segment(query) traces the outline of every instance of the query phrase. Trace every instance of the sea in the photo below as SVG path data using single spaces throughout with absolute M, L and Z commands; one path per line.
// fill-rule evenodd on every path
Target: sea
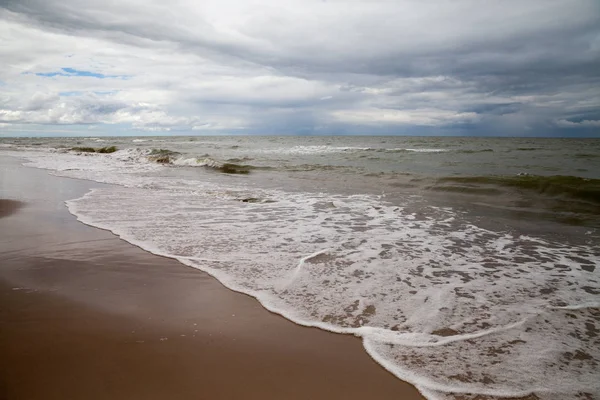
M 50 174 L 111 184 L 65 202 L 70 212 L 85 224 L 111 231 L 122 239 L 158 255 L 170 257 L 212 275 L 226 287 L 255 297 L 265 308 L 296 323 L 360 337 L 368 355 L 394 375 L 415 385 L 430 400 L 539 399 L 600 399 L 600 139 L 397 137 L 288 137 L 246 136 L 166 137 L 0 138 L 0 154 L 20 157 L 25 165 L 48 170 Z

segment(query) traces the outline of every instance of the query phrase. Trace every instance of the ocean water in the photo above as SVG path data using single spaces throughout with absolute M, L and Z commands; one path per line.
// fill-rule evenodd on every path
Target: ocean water
M 143 137 L 137 138 L 70 138 L 0 139 L 0 154 L 22 157 L 28 166 L 48 169 L 52 174 L 113 184 L 66 203 L 70 211 L 86 224 L 110 230 L 128 242 L 209 273 L 231 289 L 256 297 L 265 307 L 297 323 L 361 337 L 366 351 L 381 365 L 400 378 L 413 383 L 429 399 L 491 399 L 523 396 L 529 399 L 600 399 L 600 139 L 423 138 L 385 137 Z M 114 146 L 119 149 L 112 153 L 89 153 L 80 148 Z

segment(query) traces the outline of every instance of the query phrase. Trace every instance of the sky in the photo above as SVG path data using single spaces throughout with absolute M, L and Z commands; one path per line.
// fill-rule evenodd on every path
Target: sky
M 600 137 L 600 0 L 405 0 L 385 1 L 325 0 L 0 0 L 0 136 L 35 135 L 63 136 L 233 134 L 302 135 L 431 135 Z

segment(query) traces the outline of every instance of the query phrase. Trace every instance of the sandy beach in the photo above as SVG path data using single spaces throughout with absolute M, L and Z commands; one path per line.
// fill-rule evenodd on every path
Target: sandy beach
M 0 271 L 0 399 L 356 399 L 422 399 L 414 387 L 397 379 L 377 364 L 366 354 L 358 338 L 302 327 L 267 311 L 253 298 L 228 290 L 207 274 L 182 265 L 174 260 L 155 256 L 119 239 L 109 232 L 83 225 L 67 211 L 63 201 L 78 197 L 100 184 L 50 176 L 46 171 L 23 167 L 17 159 L 0 156 Z

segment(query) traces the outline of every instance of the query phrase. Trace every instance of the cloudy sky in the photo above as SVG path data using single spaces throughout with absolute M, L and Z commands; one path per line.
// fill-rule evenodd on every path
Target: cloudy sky
M 317 0 L 0 0 L 0 136 L 41 133 L 48 135 L 245 134 L 364 134 L 550 136 L 600 136 L 600 0 L 399 0 L 389 1 Z

